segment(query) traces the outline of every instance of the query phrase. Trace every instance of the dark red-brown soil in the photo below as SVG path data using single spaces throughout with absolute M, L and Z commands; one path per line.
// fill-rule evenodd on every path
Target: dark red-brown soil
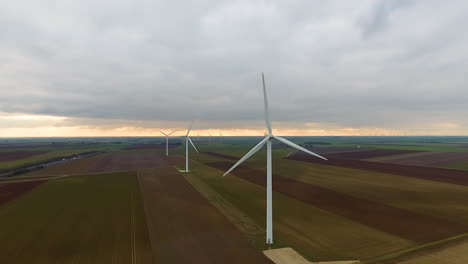
M 39 180 L 37 181 L 20 182 L 10 183 L 1 183 L 0 181 L 0 205 L 1 205 L 18 197 L 25 193 L 30 191 L 41 184 L 47 181 L 48 180 Z
M 142 150 L 159 149 L 166 149 L 166 145 L 161 143 L 162 144 L 138 144 L 130 146 L 125 148 L 125 150 Z M 169 145 L 167 146 L 171 149 L 175 147 L 174 145 Z
M 398 208 L 384 204 L 359 198 L 314 185 L 296 181 L 277 175 L 273 175 L 273 189 L 290 197 L 312 204 L 312 205 L 342 216 L 346 217 L 352 220 L 389 233 L 411 240 L 419 242 L 427 242 L 436 240 L 463 233 L 468 231 L 468 225 L 464 225 Z M 265 186 L 266 180 L 265 172 L 263 171 L 240 166 L 231 173 L 237 176 L 259 185 Z M 230 162 L 216 162 L 206 164 L 224 171 L 230 168 L 234 164 Z
M 227 159 L 234 160 L 238 160 L 241 158 L 233 156 L 220 153 L 214 152 L 202 152 L 203 154 L 207 154 L 213 156 L 222 158 Z
M 273 263 L 263 255 L 261 251 L 255 249 L 235 226 L 191 186 L 175 168 L 159 168 L 141 171 L 138 176 L 142 193 L 153 254 L 155 263 L 227 264 L 236 264 L 241 263 L 250 264 Z
M 327 165 L 338 166 L 357 169 L 361 169 L 393 174 L 422 179 L 468 186 L 468 171 L 451 169 L 422 167 L 418 166 L 404 165 L 357 160 L 343 159 L 331 158 L 327 161 L 322 160 L 309 155 L 299 154 L 294 154 L 286 158 L 289 159 L 320 164 Z
M 321 154 L 339 153 L 344 152 L 348 152 L 361 151 L 366 150 L 361 146 L 360 150 L 359 148 L 358 150 L 356 145 L 356 147 L 329 147 L 319 146 L 316 146 L 312 147 L 307 147 L 307 149 L 316 153 Z
M 374 150 L 370 150 L 352 151 L 335 153 L 325 154 L 325 157 L 330 158 L 356 159 L 365 159 L 379 157 L 394 155 L 409 154 L 407 153 L 422 152 L 420 151 L 410 150 L 388 149 L 372 149 Z
M 118 171 L 125 171 L 142 169 L 147 168 L 163 167 L 174 166 L 184 161 L 184 157 L 178 156 L 167 156 L 160 154 L 148 152 L 123 152 L 119 153 L 108 153 L 90 157 L 69 161 L 68 162 L 49 167 L 29 173 L 28 176 L 51 176 L 75 174 L 81 174 L 96 173 Z
M 135 170 L 147 168 L 165 167 L 172 166 L 177 162 L 183 159 L 182 157 L 178 156 L 167 156 L 155 153 L 146 153 L 120 153 L 110 154 L 105 156 L 101 159 L 91 168 L 90 167 L 90 172 L 112 171 Z
M 405 165 L 409 165 L 429 167 L 440 167 L 451 164 L 459 162 L 463 162 L 468 161 L 468 152 L 434 152 L 430 153 L 424 153 L 420 155 L 405 157 L 399 157 L 391 158 L 379 161 L 379 162 L 396 164 Z
M 14 152 L 0 152 L 0 162 L 11 161 L 23 159 L 38 155 L 39 155 L 49 152 L 47 151 L 16 151 Z

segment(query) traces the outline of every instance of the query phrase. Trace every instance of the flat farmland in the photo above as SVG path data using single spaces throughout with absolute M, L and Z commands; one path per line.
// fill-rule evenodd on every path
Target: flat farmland
M 70 174 L 81 174 L 107 172 L 118 171 L 129 171 L 147 168 L 164 167 L 170 166 L 176 162 L 183 159 L 182 157 L 172 156 L 167 157 L 164 155 L 152 152 L 142 151 L 121 151 L 117 152 L 107 153 L 95 156 L 71 161 L 49 167 L 26 174 L 25 176 L 34 176 L 36 177 L 65 175 Z
M 274 172 L 282 176 L 298 181 L 315 185 L 349 195 L 425 214 L 458 222 L 464 224 L 468 223 L 468 186 L 399 175 L 384 173 L 372 170 L 342 167 L 325 163 L 311 163 L 281 158 L 281 155 L 274 155 Z M 249 167 L 264 170 L 265 166 L 264 153 L 259 153 L 245 164 Z M 226 159 L 211 156 L 203 155 L 201 161 L 206 162 L 218 162 Z M 461 171 L 465 176 L 467 172 Z M 453 171 L 445 169 L 442 171 Z M 350 161 L 355 163 L 360 161 Z M 431 168 L 422 168 L 431 170 Z
M 274 171 L 284 177 L 299 181 L 316 185 L 350 195 L 361 198 L 382 203 L 401 208 L 465 224 L 468 223 L 468 187 L 463 185 L 453 184 L 417 178 L 384 173 L 368 170 L 349 168 L 312 163 L 308 163 L 276 157 Z M 246 165 L 253 168 L 264 169 L 265 162 L 261 154 L 259 158 L 255 158 L 251 161 L 246 163 Z M 212 162 L 216 161 L 207 157 L 207 161 Z
M 367 259 L 403 249 L 416 244 L 416 243 L 389 233 L 367 226 L 293 198 L 289 197 L 275 191 L 273 195 L 274 203 L 274 229 L 275 247 L 281 247 L 290 246 L 311 261 L 329 261 L 359 259 Z M 225 211 L 231 212 L 230 206 L 236 209 L 232 211 L 241 211 L 245 214 L 237 220 L 241 230 L 249 236 L 254 238 L 254 243 L 261 249 L 265 249 L 264 241 L 265 237 L 264 233 L 258 234 L 256 228 L 251 228 L 253 222 L 264 231 L 265 225 L 265 189 L 259 185 L 238 177 L 229 176 L 221 177 L 223 171 L 200 163 L 194 162 L 191 167 L 192 173 L 186 176 L 195 178 L 210 187 L 211 191 L 205 195 L 209 197 L 213 191 L 222 196 L 224 202 L 219 205 Z M 219 199 L 215 198 L 211 203 L 218 203 Z M 245 220 L 245 216 L 250 217 L 249 221 Z M 204 192 L 203 187 L 198 190 Z M 241 223 L 245 221 L 245 226 Z
M 378 162 L 397 164 L 404 165 L 422 166 L 427 167 L 442 167 L 447 166 L 458 163 L 468 162 L 468 152 L 431 152 L 429 153 L 424 153 L 423 155 L 419 155 L 402 157 L 393 157 L 395 158 L 390 157 L 386 159 L 379 159 Z
M 359 160 L 355 160 L 331 158 L 326 161 L 308 155 L 300 154 L 295 154 L 286 158 L 288 159 L 313 163 L 325 165 L 329 165 L 350 168 L 380 172 L 422 179 L 442 182 L 468 186 L 468 172 L 460 170 L 447 169 L 443 168 L 435 168 L 416 166 L 385 163 L 374 162 Z
M 38 180 L 36 181 L 20 182 L 4 183 L 0 182 L 0 205 L 17 198 L 26 193 L 30 191 L 40 185 L 46 182 L 46 180 Z
M 316 147 L 318 146 L 314 146 L 312 147 L 308 147 L 306 148 L 316 153 L 323 154 L 342 153 L 347 152 L 351 152 L 362 151 L 366 149 L 364 148 L 359 148 L 358 150 L 357 146 L 350 147 L 334 146 L 336 147 L 328 146 L 322 146 Z
M 411 153 L 420 152 L 420 151 L 411 150 L 395 149 L 373 149 L 371 150 L 349 151 L 345 152 L 341 152 L 326 154 L 324 155 L 328 158 L 354 159 L 358 160 L 362 159 L 366 159 L 379 157 L 395 155 L 399 155 Z
M 448 241 L 441 245 L 432 246 L 424 249 L 414 251 L 392 259 L 385 261 L 378 262 L 381 264 L 447 264 L 463 264 L 468 263 L 468 241 L 465 237 L 464 239 L 457 239 L 453 241 Z
M 152 263 L 152 256 L 143 208 L 135 171 L 87 176 L 77 176 L 49 181 L 16 199 L 7 203 L 0 207 L 0 244 L 2 251 L 0 258 L 0 263 L 134 263 Z
M 125 150 L 143 150 L 160 149 L 166 149 L 166 144 L 152 144 L 148 143 L 146 144 L 136 144 L 125 148 Z M 167 146 L 171 149 L 174 148 L 174 145 L 169 145 Z
M 0 152 L 0 162 L 11 161 L 17 160 L 19 159 L 23 159 L 42 154 L 47 153 L 47 151 L 11 151 L 7 152 Z
M 274 264 L 265 257 L 260 250 L 255 249 L 235 226 L 231 223 L 214 207 L 190 185 L 176 169 L 170 167 L 144 170 L 139 171 L 139 179 L 145 206 L 146 213 L 149 225 L 149 230 L 155 263 L 201 263 L 205 264 L 228 263 L 265 263 Z
M 274 174 L 273 190 L 294 198 L 311 204 L 316 207 L 323 209 L 352 220 L 403 238 L 421 243 L 437 240 L 467 232 L 468 232 L 468 225 L 463 224 L 437 218 L 403 209 L 372 201 L 355 197 L 318 186 L 313 184 L 300 182 Z M 263 171 L 240 166 L 231 173 L 261 186 L 266 186 L 265 172 Z M 230 162 L 214 162 L 207 165 L 226 171 L 234 164 Z

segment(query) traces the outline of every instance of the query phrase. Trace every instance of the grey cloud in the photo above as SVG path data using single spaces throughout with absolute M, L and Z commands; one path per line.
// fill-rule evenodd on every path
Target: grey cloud
M 455 122 L 463 124 L 468 96 L 464 91 L 466 84 L 468 34 L 462 33 L 468 17 L 465 11 L 468 5 L 465 1 L 398 1 L 237 1 L 130 1 L 41 1 L 40 5 L 31 1 L 27 8 L 12 1 L 0 10 L 0 107 L 0 111 L 67 116 L 77 124 L 93 124 L 93 120 L 110 120 L 111 124 L 130 123 L 134 120 L 151 120 L 157 124 L 174 120 L 181 124 L 193 118 L 207 120 L 207 127 L 261 123 L 263 117 L 260 72 L 266 72 L 273 117 L 277 122 L 298 124 L 312 122 L 341 126 L 393 128 L 433 122 Z

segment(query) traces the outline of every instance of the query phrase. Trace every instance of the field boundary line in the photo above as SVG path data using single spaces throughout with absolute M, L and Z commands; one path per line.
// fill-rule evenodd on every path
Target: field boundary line
M 389 260 L 406 255 L 406 254 L 410 254 L 419 250 L 427 249 L 432 247 L 441 246 L 447 243 L 454 242 L 458 240 L 461 240 L 465 238 L 468 238 L 468 233 L 458 235 L 454 236 L 440 240 L 435 241 L 421 245 L 416 246 L 401 250 L 393 252 L 374 258 L 366 260 L 361 261 L 360 263 L 365 264 L 371 264 L 383 261 Z

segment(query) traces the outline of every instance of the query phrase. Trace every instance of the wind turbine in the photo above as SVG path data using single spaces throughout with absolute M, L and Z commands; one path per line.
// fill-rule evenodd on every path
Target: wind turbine
M 270 121 L 269 110 L 266 88 L 265 83 L 264 74 L 262 73 L 263 90 L 266 125 L 268 133 L 262 141 L 261 141 L 244 156 L 222 176 L 225 176 L 258 151 L 266 144 L 267 146 L 267 189 L 267 204 L 266 227 L 266 244 L 273 244 L 273 236 L 272 213 L 272 140 L 275 139 L 289 146 L 297 149 L 304 152 L 322 159 L 327 160 L 327 159 L 296 144 L 284 138 L 272 135 L 272 129 Z
M 190 172 L 189 169 L 189 149 L 188 144 L 190 143 L 197 152 L 199 152 L 198 151 L 191 139 L 190 140 L 189 134 L 191 130 L 193 125 L 193 120 L 185 136 L 186 154 L 186 170 L 180 172 Z
M 166 156 L 168 156 L 168 139 L 170 135 L 177 131 L 177 130 L 172 131 L 171 133 L 167 134 L 160 130 L 160 131 L 164 136 L 165 134 L 166 140 Z

